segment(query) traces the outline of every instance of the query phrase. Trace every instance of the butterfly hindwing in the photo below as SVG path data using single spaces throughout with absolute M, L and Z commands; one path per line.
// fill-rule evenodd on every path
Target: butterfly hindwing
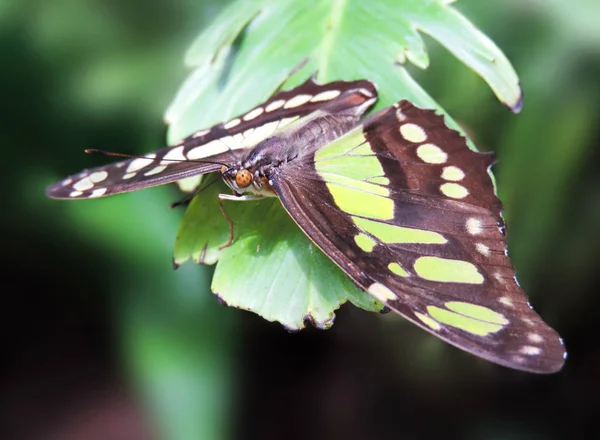
M 227 166 L 234 163 L 238 157 L 266 138 L 283 129 L 287 125 L 318 110 L 328 113 L 338 113 L 350 108 L 360 106 L 367 99 L 373 99 L 378 95 L 375 86 L 367 80 L 351 81 L 338 81 L 325 84 L 317 84 L 312 78 L 301 85 L 291 90 L 279 92 L 268 100 L 242 115 L 204 130 L 199 130 L 177 143 L 139 158 L 134 158 L 80 172 L 50 186 L 45 191 L 49 197 L 61 199 L 78 199 L 93 198 L 137 190 L 153 186 L 160 185 L 219 170 L 223 165 Z
M 507 255 L 501 204 L 495 193 L 488 169 L 492 162 L 491 155 L 470 151 L 463 136 L 446 126 L 442 117 L 429 110 L 420 109 L 405 101 L 401 101 L 330 144 L 287 165 L 273 178 L 273 185 L 285 208 L 309 237 L 361 287 L 404 317 L 455 346 L 502 365 L 531 372 L 555 372 L 563 365 L 565 351 L 559 336 L 530 307 L 525 293 L 516 282 L 514 269 Z

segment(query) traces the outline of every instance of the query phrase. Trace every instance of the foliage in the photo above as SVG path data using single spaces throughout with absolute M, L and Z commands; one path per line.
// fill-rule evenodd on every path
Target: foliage
M 301 426 L 305 435 L 325 433 L 337 438 L 398 437 L 398 421 L 405 437 L 551 438 L 584 437 L 597 412 L 597 364 L 598 250 L 600 246 L 600 184 L 597 163 L 600 57 L 599 3 L 595 0 L 516 0 L 498 1 L 462 0 L 454 5 L 506 51 L 520 76 L 525 95 L 523 111 L 517 118 L 500 106 L 481 78 L 425 35 L 431 65 L 423 72 L 405 64 L 406 71 L 457 120 L 480 148 L 496 152 L 500 196 L 505 204 L 511 252 L 520 279 L 536 308 L 564 337 L 570 355 L 563 374 L 543 379 L 510 372 L 456 351 L 403 321 L 344 307 L 333 330 L 288 335 L 279 326 L 253 320 L 253 315 L 219 307 L 209 293 L 210 271 L 188 264 L 173 273 L 169 256 L 180 216 L 165 207 L 180 196 L 168 188 L 75 204 L 43 200 L 43 187 L 70 173 L 106 162 L 81 154 L 85 147 L 139 154 L 162 147 L 161 113 L 186 73 L 181 62 L 183 49 L 223 5 L 220 0 L 158 2 L 57 0 L 52 2 L 7 0 L 0 3 L 0 50 L 6 62 L 0 72 L 4 112 L 0 124 L 4 147 L 5 207 L 3 215 L 4 306 L 10 317 L 4 322 L 5 373 L 2 392 L 9 419 L 26 402 L 39 411 L 11 419 L 28 421 L 19 426 L 40 429 L 43 435 L 13 437 L 48 438 L 60 422 L 81 425 L 81 405 L 73 405 L 56 417 L 72 395 L 86 389 L 97 395 L 97 384 L 86 375 L 90 357 L 95 367 L 126 376 L 126 381 L 140 395 L 151 421 L 167 439 L 225 438 L 236 428 L 248 439 L 270 432 L 283 438 Z M 205 107 L 199 106 L 199 119 L 172 131 L 171 141 L 191 130 L 219 121 L 225 114 L 212 114 L 217 95 L 208 96 Z M 244 103 L 239 96 L 229 114 L 241 111 L 270 94 L 265 86 Z M 392 57 L 384 69 L 402 78 L 407 72 L 392 66 Z M 286 66 L 277 76 L 284 79 L 292 66 Z M 107 344 L 98 349 L 98 337 Z M 14 383 L 13 393 L 4 390 Z
M 344 2 L 268 1 L 234 2 L 198 37 L 185 58 L 195 69 L 187 79 L 167 113 L 172 140 L 220 121 L 228 120 L 266 99 L 279 86 L 286 88 L 301 83 L 313 74 L 323 83 L 339 79 L 349 80 L 366 78 L 377 83 L 380 97 L 376 109 L 405 98 L 423 107 L 442 109 L 413 79 L 402 64 L 407 60 L 424 69 L 430 63 L 419 31 L 429 34 L 440 41 L 451 52 L 485 79 L 500 99 L 516 111 L 520 110 L 521 94 L 516 74 L 500 50 L 482 33 L 445 1 L 383 0 L 367 4 L 357 0 Z M 216 204 L 201 200 L 214 194 L 200 194 L 188 209 L 179 232 L 175 252 L 175 263 L 180 264 L 192 257 L 196 260 L 205 255 L 204 261 L 212 263 L 220 258 L 211 287 L 227 304 L 253 311 L 267 319 L 279 321 L 288 329 L 303 329 L 305 317 L 320 327 L 331 326 L 335 309 L 348 300 L 369 310 L 382 308 L 348 282 L 347 277 L 338 269 L 288 220 L 280 205 L 269 201 L 253 202 L 251 206 L 235 207 L 234 221 L 238 239 L 222 252 L 218 246 L 225 242 L 228 226 L 225 221 L 215 222 Z M 319 272 L 318 281 L 310 267 L 329 268 Z M 251 248 L 260 247 L 261 252 L 254 252 Z M 458 126 L 448 118 L 450 125 Z

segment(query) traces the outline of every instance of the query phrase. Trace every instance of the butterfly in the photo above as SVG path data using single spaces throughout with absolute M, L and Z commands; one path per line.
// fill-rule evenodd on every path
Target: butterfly
M 48 197 L 62 199 L 85 199 L 138 190 L 216 171 L 233 193 L 221 198 L 244 199 L 276 197 L 304 233 L 360 287 L 388 308 L 441 339 L 472 354 L 507 367 L 535 373 L 552 373 L 561 369 L 567 355 L 560 336 L 533 311 L 522 288 L 518 284 L 507 251 L 502 208 L 489 173 L 494 157 L 469 149 L 465 137 L 445 124 L 443 116 L 403 100 L 362 120 L 363 115 L 377 100 L 377 89 L 369 80 L 343 81 L 319 84 L 312 78 L 296 88 L 280 92 L 244 114 L 205 130 L 197 131 L 176 144 L 142 156 L 80 172 L 46 188 Z

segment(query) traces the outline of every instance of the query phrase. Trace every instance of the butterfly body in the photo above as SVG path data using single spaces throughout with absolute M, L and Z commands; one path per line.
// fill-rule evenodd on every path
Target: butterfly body
M 360 118 L 355 112 L 344 114 L 332 114 L 321 110 L 315 115 L 311 115 L 310 120 L 289 129 L 283 134 L 270 137 L 260 142 L 254 147 L 232 167 L 222 167 L 221 176 L 226 184 L 239 196 L 247 192 L 266 197 L 277 195 L 273 188 L 273 178 L 277 175 L 277 171 L 291 162 L 313 155 L 320 148 L 337 139 L 356 126 Z
M 530 372 L 547 373 L 558 371 L 564 363 L 565 349 L 557 333 L 532 310 L 517 280 L 507 253 L 502 207 L 489 173 L 493 156 L 470 150 L 463 135 L 449 128 L 441 116 L 403 100 L 362 121 L 361 117 L 376 100 L 376 87 L 368 81 L 336 82 L 320 85 L 310 80 L 297 88 L 278 94 L 246 113 L 229 121 L 195 133 L 176 144 L 142 157 L 78 173 L 47 188 L 49 197 L 73 199 L 95 197 L 124 192 L 175 181 L 191 176 L 218 171 L 236 196 L 278 197 L 286 211 L 307 236 L 360 287 L 391 309 L 422 328 L 457 347 L 501 365 Z

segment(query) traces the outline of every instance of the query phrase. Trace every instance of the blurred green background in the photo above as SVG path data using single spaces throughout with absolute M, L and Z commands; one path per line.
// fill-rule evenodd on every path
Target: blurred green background
M 8 439 L 194 439 L 407 438 L 524 439 L 581 438 L 600 413 L 600 345 L 598 341 L 600 214 L 600 4 L 595 0 L 514 0 L 498 1 L 462 0 L 455 5 L 504 51 L 519 73 L 525 97 L 523 112 L 515 116 L 499 103 L 483 81 L 427 37 L 432 67 L 423 72 L 410 68 L 425 89 L 465 128 L 480 149 L 496 151 L 499 163 L 494 167 L 508 224 L 511 255 L 519 277 L 537 311 L 563 336 L 570 356 L 561 374 L 538 376 L 503 369 L 452 348 L 394 316 L 372 314 L 344 305 L 330 331 L 307 330 L 292 334 L 249 313 L 220 306 L 208 289 L 212 269 L 188 263 L 175 272 L 171 267 L 172 247 L 183 210 L 169 210 L 167 205 L 181 196 L 172 186 L 107 199 L 69 203 L 46 200 L 44 186 L 82 168 L 107 162 L 82 153 L 88 147 L 135 154 L 162 147 L 166 131 L 162 115 L 187 73 L 182 61 L 186 47 L 223 6 L 219 1 L 3 0 L 0 4 L 0 68 L 2 155 L 4 170 L 2 367 L 0 379 L 0 437 Z

